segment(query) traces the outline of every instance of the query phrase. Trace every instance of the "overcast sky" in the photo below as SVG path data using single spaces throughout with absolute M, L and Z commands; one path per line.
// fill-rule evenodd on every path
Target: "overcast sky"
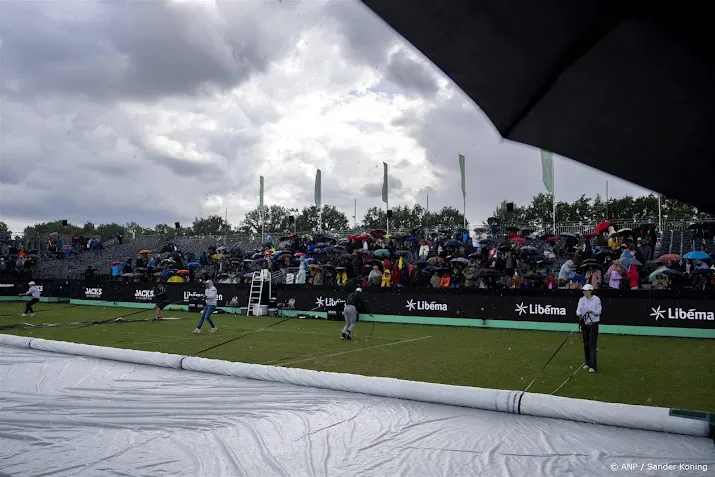
M 354 198 L 359 219 L 367 208 L 381 204 L 382 161 L 390 166 L 390 205 L 425 203 L 428 193 L 430 209 L 451 205 L 462 208 L 458 154 L 467 156 L 467 217 L 472 222 L 482 222 L 503 199 L 524 203 L 543 190 L 539 150 L 501 140 L 486 116 L 452 82 L 361 4 L 347 0 L 292 2 L 288 1 L 50 1 L 4 0 L 0 12 L 0 217 L 17 233 L 28 224 L 65 218 L 75 223 L 136 221 L 146 226 L 179 221 L 189 224 L 193 217 L 227 212 L 233 224 L 258 203 L 259 175 L 265 175 L 265 203 L 299 207 L 312 204 L 315 169 L 322 169 L 324 203 L 334 204 L 352 218 Z M 555 160 L 557 199 L 572 200 L 583 194 L 604 194 L 608 179 L 612 196 L 648 193 L 640 188 L 558 156 Z

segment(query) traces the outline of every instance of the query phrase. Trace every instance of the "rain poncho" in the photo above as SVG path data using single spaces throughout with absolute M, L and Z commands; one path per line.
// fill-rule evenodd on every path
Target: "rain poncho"
M 567 260 L 562 266 L 559 273 L 559 277 L 558 275 L 559 280 L 564 280 L 575 273 L 574 264 L 572 260 Z
M 307 265 L 305 261 L 304 257 L 301 257 L 299 270 L 295 281 L 296 284 L 305 284 L 306 280 L 307 269 Z

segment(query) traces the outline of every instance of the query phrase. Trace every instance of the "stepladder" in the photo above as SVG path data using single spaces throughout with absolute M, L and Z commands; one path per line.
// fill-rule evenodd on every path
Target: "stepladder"
M 269 286 L 269 293 L 270 295 L 271 281 L 270 271 L 266 269 L 263 269 L 253 272 L 249 294 L 247 313 L 248 316 L 258 316 L 265 286 Z

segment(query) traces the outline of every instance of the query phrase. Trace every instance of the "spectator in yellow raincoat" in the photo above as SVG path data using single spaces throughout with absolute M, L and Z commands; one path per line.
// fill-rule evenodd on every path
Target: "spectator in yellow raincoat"
M 385 270 L 383 271 L 381 283 L 381 287 L 391 287 L 391 271 L 389 268 L 385 268 Z
M 336 280 L 337 286 L 345 286 L 347 281 L 347 276 L 346 271 L 344 267 L 337 267 L 336 270 Z

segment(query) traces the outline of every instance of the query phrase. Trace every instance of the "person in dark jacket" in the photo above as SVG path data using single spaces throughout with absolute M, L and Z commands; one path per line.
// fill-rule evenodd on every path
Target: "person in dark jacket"
M 163 317 L 163 309 L 169 304 L 166 299 L 167 297 L 167 293 L 166 289 L 163 284 L 159 284 L 154 288 L 155 318 L 157 320 L 161 320 Z
M 368 313 L 372 317 L 373 315 L 368 312 L 362 296 L 362 288 L 358 287 L 355 291 L 348 296 L 343 313 L 345 320 L 345 325 L 342 331 L 341 339 L 346 340 L 350 340 L 352 336 L 352 332 L 358 319 L 359 313 Z

